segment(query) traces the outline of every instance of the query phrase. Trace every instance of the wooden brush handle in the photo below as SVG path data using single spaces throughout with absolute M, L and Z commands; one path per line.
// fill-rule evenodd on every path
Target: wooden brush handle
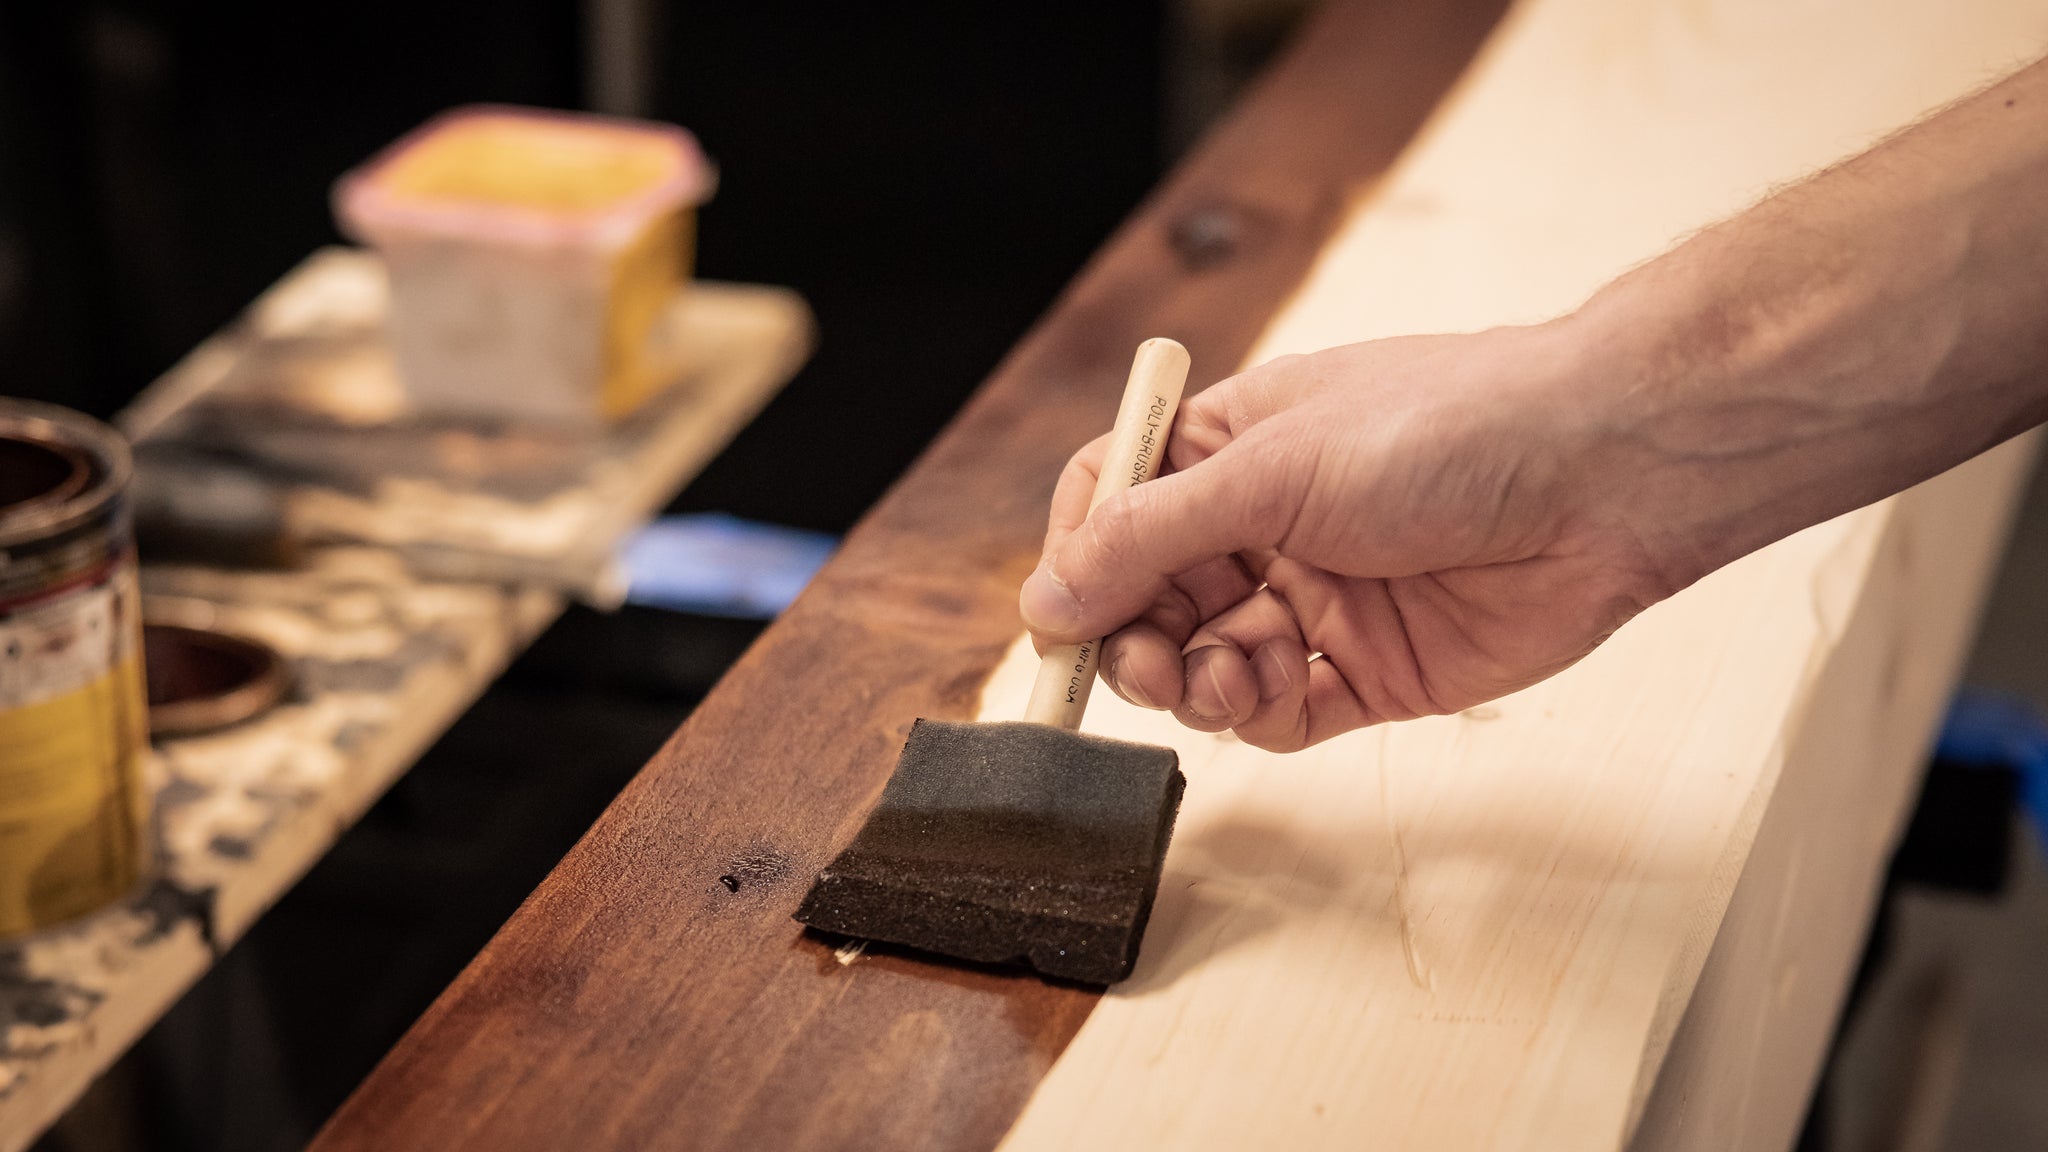
M 1151 338 L 1139 345 L 1124 391 L 1107 452 L 1089 506 L 1091 511 L 1117 490 L 1150 480 L 1164 457 L 1170 430 L 1184 390 L 1191 358 L 1183 346 L 1168 338 Z M 1024 720 L 1078 730 L 1095 679 L 1101 640 L 1054 647 L 1044 652 Z

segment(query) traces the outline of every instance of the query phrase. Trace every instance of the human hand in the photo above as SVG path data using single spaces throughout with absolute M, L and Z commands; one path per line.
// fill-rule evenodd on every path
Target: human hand
M 1041 646 L 1107 634 L 1101 667 L 1115 692 L 1139 706 L 1172 709 L 1183 723 L 1203 731 L 1233 729 L 1249 744 L 1292 751 L 1361 725 L 1460 710 L 1536 682 L 1578 660 L 1628 618 L 1672 589 L 1625 518 L 1621 453 L 1602 452 L 1608 433 L 1577 402 L 1604 385 L 1587 377 L 1563 322 L 1543 327 L 1377 341 L 1277 360 L 1216 384 L 1184 404 L 1169 445 L 1170 473 L 1086 511 L 1107 437 L 1076 453 L 1057 486 L 1042 562 L 1020 594 L 1025 619 Z
M 1803 184 L 1792 186 L 1609 284 L 1572 315 L 1535 327 L 1375 341 L 1275 361 L 1221 382 L 1184 403 L 1167 453 L 1172 472 L 1085 511 L 1104 442 L 1077 453 L 1059 482 L 1041 564 L 1020 593 L 1023 617 L 1040 644 L 1104 637 L 1103 675 L 1124 698 L 1272 750 L 1293 750 L 1361 725 L 1462 709 L 1540 680 L 1578 660 L 1640 609 L 1750 550 L 1930 477 L 2048 418 L 2048 60 L 2040 62 Z

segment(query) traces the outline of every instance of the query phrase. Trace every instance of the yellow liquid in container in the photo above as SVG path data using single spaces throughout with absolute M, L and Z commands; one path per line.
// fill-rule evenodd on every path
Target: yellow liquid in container
M 667 140 L 573 122 L 500 118 L 458 121 L 394 158 L 378 178 L 392 195 L 427 201 L 505 205 L 561 213 L 588 213 L 613 208 L 630 197 L 645 193 L 675 173 L 674 151 Z

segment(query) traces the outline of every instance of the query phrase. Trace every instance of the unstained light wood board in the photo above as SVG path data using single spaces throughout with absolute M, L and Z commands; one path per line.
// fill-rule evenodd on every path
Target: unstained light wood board
M 1972 628 L 2033 443 L 2011 444 L 1899 497 L 1812 528 L 1714 574 L 1631 623 L 1588 659 L 1550 682 L 1464 714 L 1360 731 L 1296 756 L 1272 756 L 1097 694 L 1088 729 L 1178 747 L 1190 782 L 1139 971 L 1092 1012 L 1008 1135 L 1004 1149 L 1243 1148 L 1620 1149 L 1787 1147 L 1792 1142 L 1860 942 L 1881 870 Z M 1397 169 L 1361 205 L 1248 361 L 1373 337 L 1536 321 L 1570 309 L 1603 282 L 1684 236 L 2033 57 L 2048 34 L 2048 4 L 2010 0 L 1875 0 L 1868 2 L 1529 0 L 1512 12 L 1459 90 Z M 1020 640 L 986 690 L 984 717 L 1015 716 L 1036 662 Z

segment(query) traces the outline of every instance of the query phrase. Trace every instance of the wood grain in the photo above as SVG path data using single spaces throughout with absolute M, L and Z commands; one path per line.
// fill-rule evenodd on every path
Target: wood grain
M 1368 729 L 1283 757 L 1203 734 L 1100 693 L 1083 730 L 1176 749 L 1188 783 L 1145 945 L 1133 976 L 1106 993 L 1016 1121 L 1001 1152 L 1239 1148 L 1619 1151 L 1637 1123 L 1636 1150 L 1789 1148 L 1859 948 L 1882 869 L 1966 644 L 2034 445 L 2017 441 L 1879 506 L 1820 526 L 1726 569 L 1628 625 L 1595 655 L 1549 682 L 1463 714 Z M 984 720 L 1012 714 L 1037 663 L 1021 639 L 986 689 Z M 1700 941 L 1715 949 L 1667 1066 L 1668 1018 L 1694 999 Z
M 1093 1011 L 1012 1129 L 1003 1151 L 1152 1148 L 1621 1149 L 1733 1149 L 1788 1148 L 1795 1137 L 1887 856 L 1955 674 L 2033 447 L 2013 442 L 1907 493 L 1819 525 L 1726 568 L 1634 620 L 1588 659 L 1548 682 L 1463 715 L 1386 726 L 1284 758 L 1190 732 L 1104 696 L 1086 730 L 1177 747 L 1189 783 L 1139 968 Z M 1854 8 L 1762 0 L 1524 0 L 1419 142 L 1348 222 L 1250 359 L 1376 337 L 1540 320 L 1570 309 L 1603 282 L 1783 182 L 1800 178 L 2028 58 L 2048 31 L 2044 0 L 1865 0 Z M 990 683 L 986 716 L 1008 715 L 1031 665 L 1027 646 Z
M 848 838 L 883 783 L 913 717 L 966 718 L 1016 627 L 1014 591 L 1034 559 L 1052 486 L 1066 455 L 1109 424 L 1133 345 L 1154 334 L 1177 338 L 1192 351 L 1198 384 L 1232 369 L 1303 274 L 1355 194 L 1391 164 L 1498 18 L 1500 0 L 1358 0 L 1329 6 L 1246 100 L 1115 236 L 904 480 L 865 519 L 811 589 L 751 651 L 496 938 L 332 1119 L 314 1148 L 985 1148 L 994 1145 L 1097 997 L 1027 977 L 934 967 L 876 955 L 848 967 L 788 919 L 812 874 Z
M 1863 949 L 1886 869 L 1925 770 L 1930 739 L 1951 698 L 2040 438 L 2033 434 L 1919 486 L 1892 500 L 1857 603 L 1783 735 L 1784 761 L 1724 915 L 1652 1086 L 1640 1079 L 1641 1112 L 1631 1146 L 1636 1152 L 1708 1152 L 1719 1148 L 1788 1148 L 1804 1120 Z

